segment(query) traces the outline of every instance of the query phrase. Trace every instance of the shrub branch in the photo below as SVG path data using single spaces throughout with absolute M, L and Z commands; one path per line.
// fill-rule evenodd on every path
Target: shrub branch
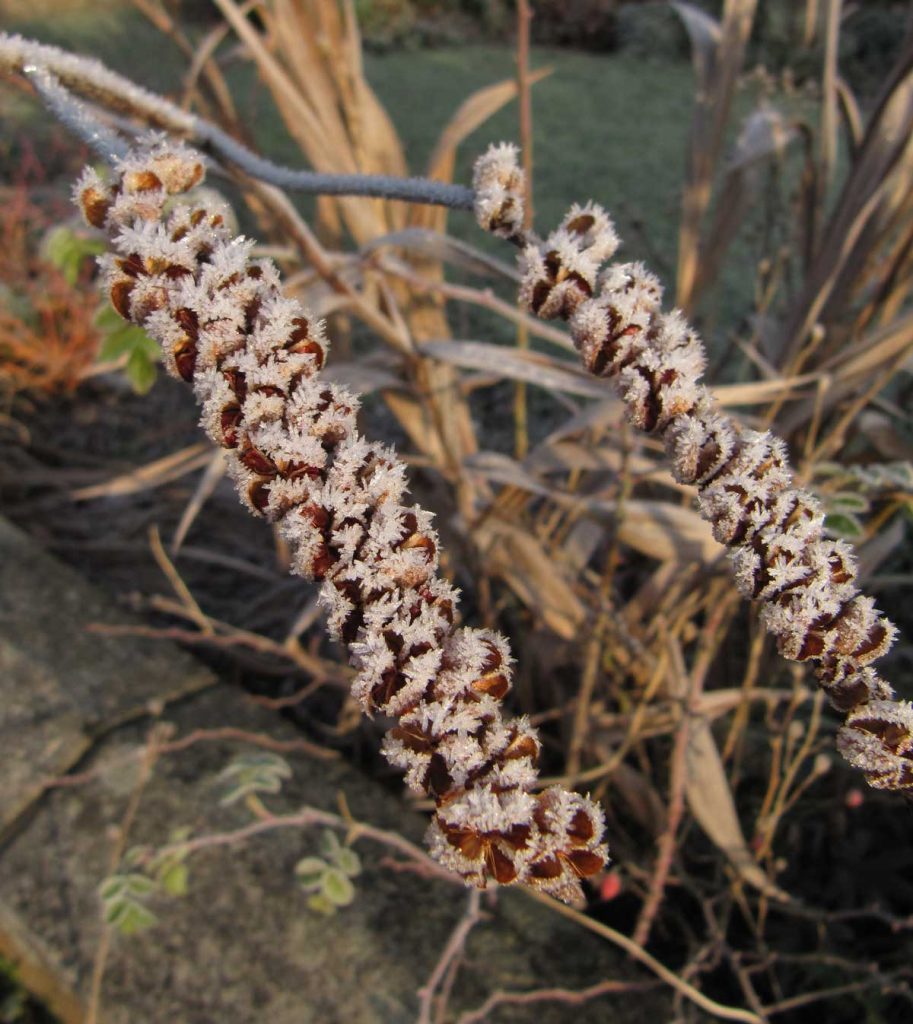
M 438 539 L 426 510 L 404 504 L 405 468 L 390 448 L 364 440 L 356 431 L 357 397 L 319 377 L 329 347 L 322 326 L 295 300 L 282 296 L 278 274 L 271 261 L 250 259 L 251 241 L 230 235 L 224 206 L 184 195 L 201 182 L 205 171 L 201 155 L 184 146 L 154 135 L 118 162 L 112 183 L 87 168 L 74 192 L 87 222 L 108 232 L 113 252 L 101 258 L 104 283 L 114 308 L 160 343 L 167 372 L 191 384 L 203 409 L 201 425 L 222 449 L 242 500 L 251 512 L 275 524 L 290 546 L 293 571 L 322 582 L 321 601 L 329 613 L 329 632 L 347 646 L 356 671 L 352 692 L 365 712 L 399 720 L 382 745 L 387 760 L 405 771 L 409 787 L 433 797 L 436 808 L 428 838 L 433 857 L 472 884 L 524 882 L 573 903 L 582 899 L 580 879 L 597 873 L 606 862 L 601 809 L 588 799 L 558 787 L 535 793 L 540 742 L 527 719 L 505 720 L 501 704 L 511 685 L 510 651 L 504 638 L 492 631 L 456 627 L 457 591 L 438 575 Z
M 812 494 L 795 486 L 784 442 L 767 432 L 748 430 L 722 411 L 701 379 L 706 361 L 703 344 L 679 311 L 661 312 L 661 284 L 640 262 L 605 265 L 620 245 L 612 223 L 601 206 L 573 206 L 558 228 L 543 240 L 522 237 L 520 302 L 539 318 L 566 320 L 586 369 L 595 376 L 612 379 L 632 425 L 663 440 L 677 482 L 698 487 L 700 513 L 711 524 L 715 538 L 728 547 L 740 593 L 760 604 L 762 621 L 785 658 L 814 665 L 817 681 L 846 722 L 838 734 L 838 749 L 878 789 L 913 790 L 913 704 L 896 699 L 892 688 L 870 665 L 890 648 L 897 630 L 856 587 L 856 559 L 848 543 L 825 537 L 823 508 Z M 502 145 L 490 149 L 476 164 L 477 218 L 481 226 L 503 235 L 518 222 L 515 149 Z M 485 184 L 495 176 L 501 192 Z

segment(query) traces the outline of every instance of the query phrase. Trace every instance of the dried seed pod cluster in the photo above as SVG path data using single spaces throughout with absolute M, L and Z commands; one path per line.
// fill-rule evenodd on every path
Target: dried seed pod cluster
M 357 673 L 353 692 L 368 715 L 377 712 L 399 719 L 383 743 L 387 759 L 404 770 L 409 785 L 434 797 L 437 807 L 428 838 L 436 858 L 474 884 L 527 882 L 566 900 L 580 899 L 580 879 L 598 871 L 606 862 L 601 809 L 590 801 L 560 788 L 534 794 L 539 743 L 526 719 L 505 720 L 500 704 L 510 687 L 510 655 L 504 638 L 489 631 L 454 627 L 457 592 L 438 576 L 437 538 L 426 511 L 404 504 L 405 469 L 388 447 L 367 441 L 356 432 L 357 399 L 344 389 L 320 380 L 327 344 L 322 328 L 297 301 L 282 297 L 278 274 L 270 261 L 250 259 L 251 242 L 230 235 L 225 214 L 210 201 L 168 201 L 203 179 L 203 162 L 190 149 L 153 137 L 122 162 L 111 185 L 89 170 L 76 185 L 76 199 L 89 222 L 108 231 L 114 251 L 101 260 L 106 286 L 114 307 L 160 343 L 169 373 L 192 384 L 202 408 L 202 427 L 224 449 L 241 497 L 251 511 L 277 525 L 290 544 L 296 572 L 320 580 L 331 632 L 347 644 Z
M 484 229 L 504 238 L 513 239 L 522 231 L 524 215 L 525 189 L 525 177 L 517 162 L 517 147 L 506 143 L 491 147 L 475 164 L 473 179 L 473 188 L 475 195 L 475 212 L 478 223 Z
M 617 248 L 619 241 L 606 214 L 596 205 L 573 208 L 558 229 L 541 242 L 529 242 L 521 252 L 521 301 L 538 317 L 566 319 L 584 363 L 593 375 L 613 378 L 632 424 L 663 438 L 677 481 L 698 487 L 701 514 L 712 524 L 715 537 L 729 547 L 740 592 L 762 603 L 761 617 L 786 658 L 814 663 L 818 682 L 847 720 L 838 737 L 839 749 L 850 762 L 864 771 L 871 786 L 889 789 L 913 789 L 913 704 L 895 700 L 893 690 L 869 665 L 889 649 L 896 630 L 856 588 L 856 564 L 848 544 L 824 537 L 822 508 L 811 494 L 795 487 L 784 444 L 773 436 L 745 429 L 721 411 L 700 379 L 706 365 L 703 345 L 679 312 L 662 313 L 660 283 L 638 262 L 601 267 Z

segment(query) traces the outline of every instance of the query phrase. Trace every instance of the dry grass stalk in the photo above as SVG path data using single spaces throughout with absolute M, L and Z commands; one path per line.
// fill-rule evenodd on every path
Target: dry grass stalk
M 710 202 L 714 174 L 719 162 L 725 130 L 754 17 L 757 0 L 726 0 L 720 25 L 693 4 L 680 2 L 672 4 L 681 16 L 690 35 L 698 87 L 692 126 L 688 168 L 684 188 L 679 244 L 676 303 L 687 313 L 693 310 L 697 295 L 699 270 L 701 262 L 701 227 Z

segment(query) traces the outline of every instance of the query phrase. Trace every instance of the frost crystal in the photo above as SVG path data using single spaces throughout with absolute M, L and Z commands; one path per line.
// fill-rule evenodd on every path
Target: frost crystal
M 745 429 L 719 409 L 700 379 L 705 367 L 704 346 L 679 311 L 662 314 L 660 283 L 638 263 L 600 265 L 615 252 L 619 241 L 606 214 L 597 205 L 574 206 L 557 229 L 542 242 L 526 239 L 520 257 L 520 300 L 531 312 L 543 318 L 561 317 L 569 321 L 573 339 L 587 369 L 597 376 L 612 377 L 632 424 L 663 439 L 676 481 L 697 486 L 701 513 L 711 523 L 716 539 L 730 547 L 737 585 L 744 595 L 762 602 L 761 618 L 786 658 L 814 663 L 818 680 L 836 708 L 849 714 L 838 741 L 841 751 L 878 788 L 913 789 L 913 707 L 893 699 L 893 689 L 868 665 L 891 647 L 896 630 L 856 588 L 856 562 L 846 544 L 824 538 L 824 516 L 814 496 L 795 487 L 782 440 Z
M 526 720 L 505 721 L 500 704 L 510 687 L 510 654 L 504 638 L 488 631 L 454 627 L 457 592 L 438 576 L 438 540 L 428 512 L 402 503 L 406 473 L 389 448 L 368 442 L 355 431 L 356 397 L 319 377 L 328 346 L 323 327 L 298 302 L 281 296 L 278 274 L 270 262 L 250 260 L 251 242 L 231 236 L 224 211 L 207 199 L 173 206 L 166 201 L 201 182 L 204 163 L 192 150 L 154 136 L 122 160 L 113 184 L 87 170 L 76 185 L 76 198 L 89 222 L 107 230 L 114 251 L 101 264 L 110 301 L 123 317 L 143 326 L 161 345 L 166 369 L 191 384 L 202 407 L 201 426 L 225 452 L 242 501 L 252 512 L 276 524 L 290 546 L 294 571 L 322 581 L 321 594 L 331 633 L 348 645 L 357 673 L 352 692 L 368 715 L 377 712 L 400 719 L 383 743 L 387 759 L 405 771 L 409 786 L 433 796 L 437 808 L 428 836 L 437 859 L 473 884 L 526 882 L 570 901 L 581 899 L 581 881 L 606 865 L 602 813 L 591 800 L 557 789 L 534 794 L 539 741 Z M 486 227 L 504 232 L 520 228 L 522 181 L 511 150 L 497 150 L 477 174 L 477 188 L 487 205 Z M 590 211 L 603 243 L 591 238 L 586 245 L 606 252 L 606 224 Z
M 505 238 L 514 238 L 522 229 L 524 214 L 525 177 L 517 162 L 517 147 L 506 143 L 491 147 L 475 164 L 473 182 L 475 197 L 474 209 L 477 221 L 483 229 Z

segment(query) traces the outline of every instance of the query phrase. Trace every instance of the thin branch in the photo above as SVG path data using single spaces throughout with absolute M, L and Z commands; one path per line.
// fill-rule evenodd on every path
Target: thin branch
M 467 187 L 420 178 L 401 178 L 387 175 L 327 174 L 285 167 L 256 154 L 214 124 L 175 105 L 106 68 L 100 61 L 79 57 L 52 46 L 36 43 L 18 36 L 0 32 L 0 70 L 28 75 L 50 110 L 107 160 L 124 154 L 125 145 L 86 108 L 67 93 L 70 88 L 106 108 L 130 114 L 155 127 L 163 128 L 188 138 L 253 177 L 283 189 L 323 195 L 365 196 L 468 210 L 473 209 L 474 191 Z
M 282 740 L 263 733 L 256 733 L 235 727 L 226 726 L 207 729 L 197 729 L 180 738 L 160 742 L 156 749 L 159 756 L 182 751 L 201 742 L 239 741 L 282 753 L 300 752 L 322 760 L 334 760 L 340 756 L 338 752 L 301 738 Z M 144 749 L 133 751 L 82 772 L 48 778 L 43 784 L 43 789 L 72 788 L 84 785 L 108 773 L 142 759 L 146 753 Z
M 24 65 L 22 70 L 34 87 L 50 112 L 74 134 L 80 138 L 102 159 L 111 164 L 126 154 L 128 147 L 126 142 L 91 113 L 88 107 L 73 96 L 46 67 L 33 65 Z
M 462 955 L 470 931 L 482 918 L 480 906 L 480 890 L 474 889 L 469 892 L 467 908 L 454 929 L 427 982 L 419 989 L 420 1009 L 416 1024 L 431 1024 L 434 998 L 436 992 L 450 968 Z
M 420 848 L 397 833 L 352 820 L 340 815 L 310 807 L 304 807 L 295 813 L 259 819 L 248 825 L 230 832 L 208 834 L 182 842 L 167 845 L 159 850 L 160 855 L 176 854 L 189 855 L 203 849 L 234 845 L 268 832 L 282 828 L 303 828 L 322 826 L 343 830 L 352 842 L 364 837 L 392 848 L 419 866 L 424 875 L 464 887 L 464 881 L 457 875 L 443 868 Z
M 523 890 L 532 898 L 608 940 L 646 967 L 681 995 L 714 1016 L 724 1020 L 738 1021 L 747 1024 L 764 1024 L 763 1019 L 751 1011 L 722 1004 L 711 999 L 677 975 L 627 936 L 548 896 L 527 887 Z
M 457 1024 L 483 1024 L 491 1019 L 491 1012 L 501 1005 L 521 1006 L 544 1002 L 556 1002 L 573 1006 L 579 1006 L 597 997 L 613 994 L 630 994 L 650 991 L 658 986 L 659 982 L 627 982 L 614 979 L 609 979 L 580 990 L 573 990 L 554 987 L 538 989 L 524 992 L 494 991 L 478 1009 L 461 1014 Z

